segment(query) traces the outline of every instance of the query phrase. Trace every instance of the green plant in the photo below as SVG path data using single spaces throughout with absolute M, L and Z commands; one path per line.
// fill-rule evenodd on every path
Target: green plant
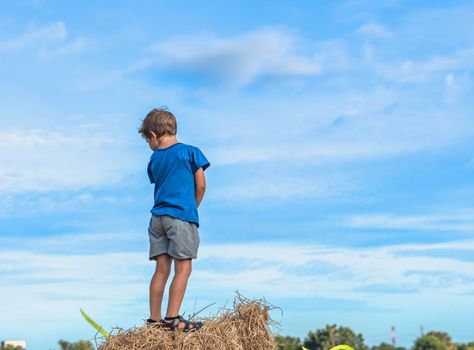
M 88 323 L 90 324 L 98 331 L 107 338 L 109 338 L 110 334 L 107 332 L 100 326 L 95 322 L 81 309 L 80 308 L 81 313 Z
M 328 350 L 354 350 L 353 348 L 347 345 L 343 344 L 335 346 Z M 302 349 L 303 350 L 309 350 L 309 349 L 303 346 Z

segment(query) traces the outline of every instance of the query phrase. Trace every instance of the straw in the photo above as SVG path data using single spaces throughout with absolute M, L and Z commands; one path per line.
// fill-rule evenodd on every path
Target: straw
M 223 350 L 276 350 L 277 348 L 274 338 L 275 334 L 270 328 L 281 325 L 270 318 L 269 311 L 275 308 L 264 299 L 253 300 L 245 298 L 237 291 L 234 300 L 233 308 L 229 309 L 224 307 L 219 310 L 217 314 L 206 317 L 196 317 L 197 313 L 193 314 L 189 319 L 193 321 L 200 321 L 204 323 L 203 327 L 194 332 L 183 332 L 178 330 L 170 331 L 154 327 L 136 327 L 126 330 L 116 327 L 110 332 L 110 337 L 104 339 L 102 343 L 97 346 L 98 350 Z

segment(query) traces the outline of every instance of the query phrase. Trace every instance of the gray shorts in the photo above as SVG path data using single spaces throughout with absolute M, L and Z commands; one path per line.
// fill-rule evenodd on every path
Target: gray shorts
M 196 224 L 178 219 L 167 215 L 162 215 L 158 216 L 152 215 L 150 219 L 148 231 L 150 243 L 149 260 L 155 260 L 158 255 L 165 253 L 177 259 L 196 259 L 200 241 L 198 228 Z

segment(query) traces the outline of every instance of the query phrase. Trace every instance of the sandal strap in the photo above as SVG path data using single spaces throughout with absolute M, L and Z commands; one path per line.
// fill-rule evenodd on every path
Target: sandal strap
M 170 317 L 165 317 L 164 321 L 163 323 L 169 327 L 173 329 L 179 328 L 178 326 L 180 322 L 184 322 L 184 328 L 181 330 L 186 331 L 191 331 L 199 329 L 202 325 L 202 322 L 196 322 L 184 319 L 181 315 L 176 315 L 178 316 Z M 167 321 L 174 321 L 172 322 L 165 322 Z
M 178 327 L 180 320 L 181 322 L 182 317 L 179 315 L 178 315 L 174 317 L 165 317 L 165 321 L 164 324 L 165 324 L 171 328 L 175 329 L 176 328 Z M 166 322 L 167 321 L 173 321 L 171 322 Z
M 185 323 L 183 330 L 186 331 L 192 329 L 196 328 L 195 327 L 191 327 L 191 322 L 188 320 L 183 320 L 185 319 L 181 320 Z
M 183 317 L 178 314 L 177 316 L 169 317 L 168 316 L 163 319 L 167 320 L 172 320 L 177 319 Z
M 182 330 L 189 331 L 193 331 L 197 330 L 202 327 L 202 322 L 198 321 L 183 320 L 183 321 L 185 324 L 184 329 Z

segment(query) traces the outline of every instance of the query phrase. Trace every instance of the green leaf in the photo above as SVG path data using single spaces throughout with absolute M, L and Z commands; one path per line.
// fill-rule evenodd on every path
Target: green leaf
M 338 345 L 329 349 L 330 350 L 354 350 L 353 348 L 347 345 L 341 344 L 343 345 Z M 303 345 L 302 350 L 308 350 L 310 349 L 305 348 Z
M 342 345 L 338 345 L 329 349 L 330 350 L 354 350 L 353 348 L 347 345 L 341 344 Z
M 98 331 L 107 338 L 109 338 L 110 335 L 100 326 L 96 323 L 81 309 L 80 308 L 81 313 L 86 320 L 90 324 Z

